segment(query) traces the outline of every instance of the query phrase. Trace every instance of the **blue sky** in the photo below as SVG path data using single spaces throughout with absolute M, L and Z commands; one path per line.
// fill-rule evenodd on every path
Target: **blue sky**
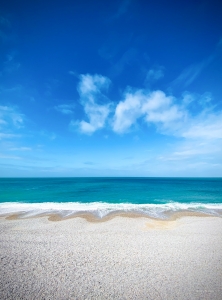
M 132 0 L 92 1 L 13 1 L 9 0 L 1 4 L 0 15 L 0 176 L 222 176 L 222 4 L 218 1 L 146 1 Z

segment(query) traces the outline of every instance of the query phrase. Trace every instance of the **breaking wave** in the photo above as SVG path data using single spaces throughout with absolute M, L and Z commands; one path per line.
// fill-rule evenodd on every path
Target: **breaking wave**
M 1 216 L 13 214 L 18 214 L 22 217 L 29 217 L 41 215 L 56 214 L 60 215 L 62 217 L 66 217 L 81 213 L 89 213 L 95 216 L 100 219 L 112 213 L 135 213 L 155 218 L 159 218 L 163 219 L 167 218 L 169 212 L 170 213 L 188 211 L 192 212 L 208 214 L 217 216 L 221 216 L 222 210 L 222 203 L 213 204 L 211 203 L 207 204 L 199 203 L 188 203 L 170 202 L 163 204 L 149 204 L 115 203 L 97 202 L 87 203 L 73 202 L 59 203 L 55 202 L 35 203 L 30 203 L 6 202 L 0 204 L 0 214 Z

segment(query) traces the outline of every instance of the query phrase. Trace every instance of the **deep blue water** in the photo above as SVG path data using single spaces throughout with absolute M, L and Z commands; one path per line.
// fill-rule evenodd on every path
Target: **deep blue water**
M 110 203 L 159 204 L 167 203 L 168 201 L 172 201 L 184 203 L 194 202 L 203 203 L 222 203 L 222 178 L 130 178 L 36 178 L 8 179 L 0 179 L 0 202 L 24 202 L 31 203 L 54 202 L 106 202 Z
M 118 205 L 123 204 L 133 204 L 135 209 L 136 205 L 155 205 L 159 206 L 168 204 L 180 208 L 179 204 L 185 204 L 190 207 L 193 205 L 195 209 L 207 207 L 210 204 L 222 206 L 222 178 L 0 178 L 0 214 L 2 207 L 12 207 L 16 203 L 17 206 L 22 203 L 30 204 L 51 203 L 51 207 L 54 209 L 53 203 L 64 203 L 63 210 L 67 202 L 67 209 L 70 209 L 70 203 L 79 204 L 82 208 L 85 203 L 90 211 L 89 204 L 96 203 L 99 211 L 99 203 L 105 205 L 111 209 L 109 205 L 115 204 L 115 210 L 118 210 Z M 125 206 L 130 208 L 131 206 Z

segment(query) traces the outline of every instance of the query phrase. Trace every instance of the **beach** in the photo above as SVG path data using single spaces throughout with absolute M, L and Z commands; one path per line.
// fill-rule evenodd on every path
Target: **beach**
M 179 216 L 165 220 L 158 220 L 141 216 L 116 215 L 104 221 L 97 221 L 93 218 L 88 217 L 76 217 L 65 219 L 46 216 L 27 218 L 20 218 L 16 216 L 0 218 L 0 254 L 1 258 L 0 279 L 0 299 L 217 299 L 221 299 L 222 291 L 222 218 L 213 216 Z

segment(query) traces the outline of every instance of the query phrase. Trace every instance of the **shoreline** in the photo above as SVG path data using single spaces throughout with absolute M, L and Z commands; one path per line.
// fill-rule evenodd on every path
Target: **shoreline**
M 157 219 L 168 219 L 179 214 L 194 215 L 203 215 L 222 216 L 222 203 L 198 203 L 192 202 L 188 203 L 172 202 L 161 204 L 153 204 L 149 203 L 145 204 L 125 203 L 92 202 L 81 203 L 79 202 L 48 202 L 36 203 L 14 202 L 5 202 L 0 204 L 0 216 L 11 216 L 12 218 L 18 216 L 18 218 L 37 217 L 43 215 L 49 215 L 51 220 L 59 220 L 81 216 L 96 221 L 102 221 L 107 220 L 115 216 L 120 215 L 132 217 L 137 217 L 139 216 Z
M 135 219 L 138 218 L 142 218 L 159 221 L 175 221 L 178 219 L 186 217 L 200 217 L 204 218 L 209 217 L 213 217 L 222 218 L 222 210 L 217 210 L 217 214 L 213 214 L 211 213 L 194 211 L 186 210 L 182 210 L 178 211 L 168 211 L 164 213 L 162 218 L 160 217 L 155 217 L 148 215 L 144 213 L 136 212 L 126 212 L 122 211 L 114 212 L 109 213 L 103 217 L 99 217 L 94 214 L 90 212 L 83 212 L 75 213 L 65 216 L 60 213 L 49 213 L 45 212 L 30 216 L 25 213 L 27 212 L 21 213 L 11 213 L 0 215 L 0 218 L 7 220 L 12 220 L 29 219 L 46 217 L 49 221 L 56 222 L 68 220 L 70 219 L 81 218 L 91 223 L 102 223 L 114 219 L 118 217 L 127 218 L 131 218 Z

